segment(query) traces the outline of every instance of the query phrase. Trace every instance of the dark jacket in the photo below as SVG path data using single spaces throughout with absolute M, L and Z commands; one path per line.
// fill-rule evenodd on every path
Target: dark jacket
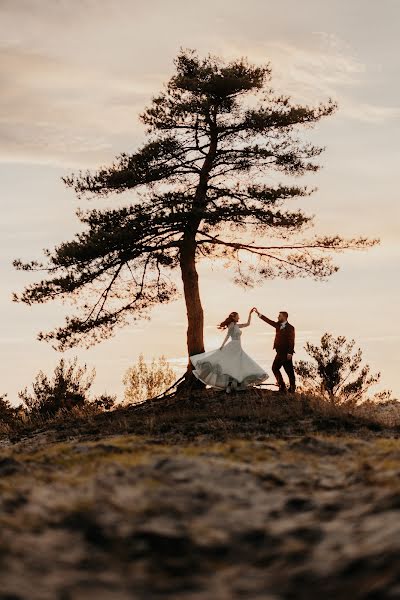
M 292 325 L 287 322 L 284 328 L 280 330 L 281 323 L 272 320 L 265 316 L 260 314 L 260 318 L 269 324 L 276 329 L 276 333 L 273 347 L 277 352 L 279 354 L 294 354 L 295 336 L 295 329 Z

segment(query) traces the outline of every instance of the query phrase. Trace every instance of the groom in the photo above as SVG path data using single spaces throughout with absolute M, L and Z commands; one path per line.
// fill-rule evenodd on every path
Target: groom
M 287 322 L 288 317 L 288 313 L 284 311 L 279 312 L 278 320 L 274 321 L 263 315 L 254 307 L 253 309 L 261 319 L 276 329 L 276 333 L 273 347 L 276 351 L 276 356 L 272 365 L 272 370 L 276 378 L 281 393 L 286 393 L 287 389 L 280 370 L 283 367 L 288 376 L 290 386 L 288 392 L 295 393 L 295 376 L 292 359 L 293 358 L 295 338 L 295 328 Z

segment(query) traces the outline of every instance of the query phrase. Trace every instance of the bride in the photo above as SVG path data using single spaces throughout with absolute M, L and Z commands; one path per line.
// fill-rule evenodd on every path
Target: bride
M 219 349 L 190 356 L 190 360 L 195 368 L 192 373 L 205 384 L 221 389 L 225 389 L 228 394 L 233 389 L 243 389 L 250 385 L 258 384 L 270 376 L 247 354 L 242 349 L 241 342 L 242 328 L 250 326 L 253 308 L 249 313 L 248 322 L 239 324 L 239 313 L 231 312 L 227 318 L 217 327 L 222 330 L 227 329 L 226 337 Z M 230 336 L 231 340 L 226 344 Z

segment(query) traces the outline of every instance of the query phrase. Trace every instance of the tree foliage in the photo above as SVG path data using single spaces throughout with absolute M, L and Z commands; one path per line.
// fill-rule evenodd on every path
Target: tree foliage
M 67 317 L 65 324 L 49 332 L 40 332 L 38 338 L 49 341 L 60 350 L 82 343 L 89 345 L 112 334 L 116 328 L 136 319 L 147 318 L 152 307 L 172 301 L 179 291 L 174 273 L 180 270 L 188 315 L 188 354 L 203 351 L 203 317 L 196 266 L 201 259 L 220 260 L 231 267 L 236 284 L 252 286 L 272 277 L 310 277 L 321 281 L 337 271 L 330 255 L 348 249 L 364 249 L 378 242 L 364 238 L 345 239 L 340 236 L 304 235 L 313 225 L 313 217 L 290 204 L 310 195 L 314 190 L 287 182 L 289 178 L 317 171 L 320 167 L 316 160 L 324 149 L 304 140 L 302 130 L 312 127 L 323 118 L 333 114 L 337 107 L 333 99 L 312 107 L 294 103 L 289 96 L 275 93 L 271 86 L 271 65 L 253 66 L 244 57 L 227 63 L 210 55 L 202 60 L 194 50 L 181 50 L 174 61 L 176 72 L 140 116 L 149 139 L 133 153 L 120 153 L 110 166 L 103 166 L 95 172 L 82 171 L 63 178 L 64 183 L 75 191 L 79 198 L 111 197 L 126 192 L 131 200 L 126 206 L 84 210 L 78 209 L 77 215 L 85 229 L 71 240 L 45 251 L 45 261 L 14 261 L 14 266 L 21 270 L 45 272 L 48 277 L 26 287 L 22 294 L 13 294 L 13 299 L 28 304 L 70 299 L 78 306 L 77 314 Z
M 319 346 L 306 342 L 305 349 L 313 361 L 299 361 L 296 365 L 296 371 L 301 381 L 301 388 L 305 391 L 321 395 L 334 404 L 339 404 L 343 403 L 355 405 L 360 402 L 366 400 L 369 389 L 380 381 L 381 373 L 371 374 L 370 365 L 362 365 L 362 352 L 360 348 L 354 350 L 355 340 L 348 341 L 344 335 L 336 338 L 331 334 L 325 332 L 321 338 Z M 387 390 L 375 394 L 374 399 L 383 401 L 390 399 L 391 393 Z

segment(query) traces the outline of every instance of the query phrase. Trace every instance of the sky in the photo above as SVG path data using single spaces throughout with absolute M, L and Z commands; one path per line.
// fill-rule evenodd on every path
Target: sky
M 306 359 L 305 342 L 316 343 L 326 331 L 355 340 L 373 372 L 381 371 L 381 385 L 376 389 L 390 389 L 400 398 L 399 367 L 400 328 L 397 313 L 400 297 L 400 212 L 399 205 L 400 57 L 398 33 L 400 3 L 396 0 L 368 3 L 363 0 L 282 0 L 278 2 L 267 0 L 205 0 L 196 3 L 185 0 L 0 0 L 0 194 L 1 210 L 0 233 L 0 395 L 7 392 L 11 402 L 18 403 L 18 392 L 31 384 L 39 370 L 51 374 L 62 354 L 35 337 L 60 325 L 72 307 L 50 303 L 31 307 L 11 301 L 12 292 L 19 292 L 38 277 L 12 267 L 15 257 L 27 261 L 41 258 L 44 250 L 71 239 L 80 227 L 75 209 L 113 206 L 112 196 L 105 202 L 78 200 L 60 177 L 109 164 L 120 152 L 134 152 L 146 139 L 145 129 L 137 117 L 174 73 L 173 61 L 181 47 L 196 49 L 200 55 L 215 54 L 229 61 L 243 56 L 256 65 L 272 64 L 272 83 L 278 93 L 290 93 L 295 101 L 317 104 L 331 97 L 340 104 L 337 112 L 306 133 L 309 140 L 326 148 L 319 161 L 324 168 L 301 181 L 319 188 L 315 194 L 301 201 L 303 209 L 315 215 L 315 233 L 379 237 L 381 245 L 364 252 L 348 252 L 335 258 L 340 270 L 326 282 L 307 280 L 266 280 L 263 285 L 246 291 L 232 284 L 233 274 L 218 264 L 204 262 L 199 265 L 201 292 L 205 314 L 205 350 L 219 347 L 223 336 L 215 327 L 231 310 L 237 310 L 245 320 L 248 309 L 254 305 L 271 318 L 280 310 L 288 310 L 290 322 L 296 327 L 296 359 Z M 117 331 L 114 337 L 88 349 L 74 348 L 64 353 L 66 359 L 77 355 L 80 362 L 97 369 L 94 392 L 123 395 L 123 375 L 142 353 L 147 361 L 164 354 L 180 374 L 186 363 L 186 312 L 181 297 L 169 305 L 153 309 L 150 319 Z M 245 350 L 271 374 L 273 330 L 256 317 L 241 339 Z

